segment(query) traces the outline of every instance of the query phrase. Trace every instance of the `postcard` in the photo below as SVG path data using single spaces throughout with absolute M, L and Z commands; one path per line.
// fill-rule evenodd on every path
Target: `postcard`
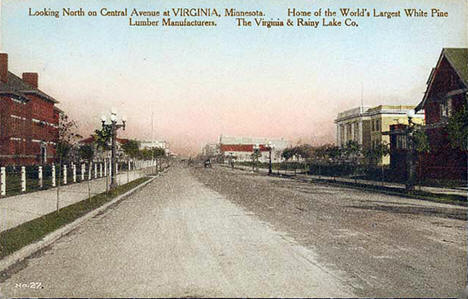
M 468 49 L 468 3 L 464 0 L 345 0 L 244 1 L 238 0 L 133 0 L 38 0 L 0 1 L 0 298 L 27 297 L 97 298 L 176 297 L 299 297 L 303 298 L 366 297 L 467 297 Z

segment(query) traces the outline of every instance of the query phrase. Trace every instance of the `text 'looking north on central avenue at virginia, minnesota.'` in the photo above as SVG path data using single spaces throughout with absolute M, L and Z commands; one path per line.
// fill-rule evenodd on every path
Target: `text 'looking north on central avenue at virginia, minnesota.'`
M 414 7 L 404 7 L 390 11 L 373 8 L 357 8 L 345 7 L 334 9 L 323 7 L 307 8 L 307 9 L 291 7 L 284 9 L 283 13 L 273 15 L 263 9 L 253 10 L 243 10 L 235 8 L 200 7 L 175 7 L 160 9 L 143 10 L 136 8 L 119 8 L 103 7 L 97 10 L 92 9 L 67 7 L 53 8 L 34 8 L 30 7 L 27 13 L 31 17 L 49 17 L 55 19 L 78 18 L 121 18 L 130 27 L 202 27 L 231 26 L 242 28 L 252 27 L 266 29 L 277 28 L 298 27 L 308 29 L 328 29 L 340 27 L 352 29 L 363 25 L 361 21 L 365 19 L 373 19 L 379 22 L 387 22 L 395 19 L 406 18 L 412 19 L 416 22 L 428 18 L 438 18 L 442 19 L 450 17 L 448 12 L 438 8 L 423 9 Z

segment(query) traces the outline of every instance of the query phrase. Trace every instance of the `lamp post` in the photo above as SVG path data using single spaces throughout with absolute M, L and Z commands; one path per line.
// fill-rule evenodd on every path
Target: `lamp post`
M 126 119 L 124 115 L 121 120 L 121 124 L 118 123 L 117 113 L 115 109 L 111 109 L 110 122 L 107 121 L 107 117 L 104 115 L 101 117 L 102 127 L 103 130 L 109 130 L 111 134 L 111 179 L 110 188 L 112 189 L 117 186 L 116 179 L 116 146 L 117 130 L 121 128 L 125 131 Z
M 229 160 L 231 168 L 234 169 L 234 158 L 233 153 L 230 153 L 229 158 L 230 158 Z
M 413 111 L 412 109 L 407 112 L 408 120 L 408 127 L 406 131 L 407 141 L 407 145 L 408 149 L 406 163 L 407 161 L 407 179 L 405 188 L 407 192 L 413 191 L 415 183 L 415 169 L 414 156 L 415 152 L 414 143 L 414 126 L 413 119 L 415 115 L 414 109 Z
M 257 165 L 258 156 L 260 149 L 260 148 L 259 144 L 255 144 L 253 147 L 253 154 L 252 156 L 253 160 L 252 169 L 254 172 L 256 167 L 257 167 L 256 163 Z
M 272 151 L 274 146 L 273 145 L 271 141 L 268 141 L 268 145 L 267 146 L 269 153 L 269 166 L 268 175 L 272 175 Z

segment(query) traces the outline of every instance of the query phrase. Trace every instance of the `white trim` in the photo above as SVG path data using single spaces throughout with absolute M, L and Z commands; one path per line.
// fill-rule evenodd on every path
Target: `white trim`
M 25 105 L 27 103 L 24 101 L 20 100 L 13 97 L 10 97 L 11 100 L 17 103 Z
M 24 120 L 26 120 L 26 118 L 22 117 L 12 114 L 10 114 L 10 117 L 17 119 Z
M 36 123 L 40 123 L 46 125 L 56 128 L 58 127 L 58 125 L 51 123 L 50 123 L 46 121 L 40 120 L 33 118 L 32 117 L 32 121 Z

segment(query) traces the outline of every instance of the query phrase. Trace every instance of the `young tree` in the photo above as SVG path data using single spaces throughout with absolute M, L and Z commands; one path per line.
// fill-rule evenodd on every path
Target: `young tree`
M 111 129 L 109 126 L 105 126 L 100 130 L 95 130 L 95 132 L 93 136 L 94 137 L 94 141 L 96 145 L 97 149 L 99 149 L 102 151 L 106 151 L 110 150 L 110 146 L 112 135 Z
M 82 160 L 91 161 L 93 161 L 92 160 L 94 156 L 94 149 L 92 145 L 84 144 L 86 145 L 81 145 L 79 148 L 79 155 Z
M 139 153 L 139 158 L 143 160 L 151 160 L 153 155 L 151 149 L 143 148 L 145 149 L 140 150 Z
M 357 160 L 359 157 L 361 153 L 361 147 L 359 143 L 353 140 L 349 140 L 346 144 L 342 152 L 343 155 L 346 161 L 351 159 L 353 163 L 357 162 Z
M 364 155 L 369 164 L 372 165 L 376 166 L 383 158 L 390 154 L 390 149 L 389 144 L 384 142 L 381 142 L 376 144 L 371 148 L 363 152 Z
M 70 161 L 70 156 L 71 150 L 77 139 L 82 138 L 82 136 L 77 133 L 78 126 L 75 121 L 70 119 L 65 113 L 60 113 L 58 129 L 58 139 L 56 149 L 56 158 L 61 163 Z
M 430 151 L 430 146 L 429 144 L 427 135 L 423 129 L 416 129 L 413 133 L 414 147 L 415 151 L 419 153 L 426 153 Z
M 334 145 L 326 145 L 324 149 L 325 158 L 330 161 L 333 162 L 339 161 L 342 156 L 343 150 L 339 147 Z
M 304 159 L 308 159 L 312 158 L 314 153 L 314 149 L 311 145 L 307 144 L 301 144 L 303 145 L 296 146 L 296 155 Z
M 447 131 L 450 143 L 453 149 L 458 149 L 464 151 L 468 150 L 468 110 L 465 104 L 465 108 L 459 111 L 449 118 L 447 127 Z
M 390 154 L 390 148 L 389 144 L 381 141 L 381 142 L 376 144 L 371 148 L 367 150 L 364 151 L 364 155 L 366 159 L 369 164 L 375 167 L 381 162 L 380 168 L 381 172 L 381 176 L 382 186 L 384 182 L 384 165 L 383 160 L 386 156 Z
M 156 148 L 152 148 L 153 155 L 155 158 L 160 157 L 166 156 L 164 155 L 166 154 L 164 149 L 163 148 L 155 147 Z
M 128 142 L 124 143 L 121 147 L 125 154 L 130 158 L 134 158 L 138 157 L 139 151 L 139 145 L 138 141 L 134 140 L 129 140 Z
M 292 148 L 285 148 L 282 152 L 281 156 L 287 161 L 294 156 L 296 152 L 294 147 Z

